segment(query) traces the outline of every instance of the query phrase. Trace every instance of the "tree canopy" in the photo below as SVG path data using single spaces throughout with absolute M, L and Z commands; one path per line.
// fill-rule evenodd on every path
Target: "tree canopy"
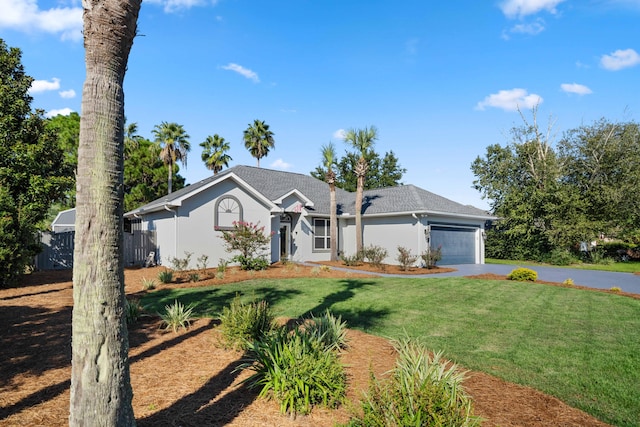
M 8 285 L 14 283 L 23 273 L 26 267 L 32 263 L 33 257 L 40 249 L 36 232 L 47 214 L 49 206 L 56 201 L 62 201 L 73 183 L 70 169 L 52 131 L 48 129 L 42 111 L 31 111 L 32 98 L 28 94 L 33 78 L 27 75 L 21 62 L 21 51 L 16 48 L 9 48 L 0 38 L 0 138 L 3 142 L 0 146 L 0 285 Z
M 269 129 L 269 125 L 262 121 L 255 119 L 253 124 L 249 124 L 247 129 L 243 133 L 243 138 L 245 145 L 245 147 L 257 161 L 257 166 L 260 167 L 260 159 L 267 156 L 270 150 L 275 148 L 274 133 Z
M 523 114 L 524 124 L 511 130 L 512 140 L 504 146 L 494 144 L 488 147 L 484 156 L 476 158 L 471 167 L 475 177 L 474 186 L 490 203 L 492 211 L 499 218 L 487 241 L 487 255 L 492 257 L 543 260 L 553 252 L 579 249 L 580 242 L 591 242 L 602 236 L 610 238 L 628 239 L 638 235 L 640 220 L 640 190 L 637 184 L 640 180 L 640 133 L 637 123 L 612 123 L 604 119 L 566 132 L 556 145 L 551 140 L 551 124 L 546 132 L 541 132 L 533 110 L 533 121 L 528 121 Z

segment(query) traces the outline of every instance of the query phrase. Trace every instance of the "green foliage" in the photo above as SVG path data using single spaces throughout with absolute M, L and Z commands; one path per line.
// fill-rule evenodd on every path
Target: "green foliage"
M 588 252 L 588 259 L 591 263 L 601 265 L 609 265 L 614 263 L 616 261 L 612 257 L 608 257 L 605 251 L 599 248 L 595 248 Z
M 398 159 L 392 151 L 387 152 L 381 160 L 379 154 L 372 149 L 366 151 L 365 158 L 368 165 L 364 186 L 365 190 L 378 188 L 391 187 L 402 185 L 402 177 L 406 173 L 406 169 L 401 167 Z M 335 185 L 340 188 L 352 192 L 356 191 L 357 185 L 357 178 L 355 171 L 360 157 L 359 153 L 347 152 L 345 156 L 336 161 Z M 310 172 L 313 177 L 326 182 L 327 166 L 318 166 L 315 171 Z
M 517 268 L 510 272 L 507 276 L 507 280 L 520 281 L 528 281 L 535 282 L 537 279 L 537 272 L 531 269 L 525 268 Z
M 218 263 L 217 268 L 217 272 L 220 273 L 225 273 L 227 269 L 228 265 L 228 261 L 221 258 Z
M 208 255 L 204 254 L 197 258 L 197 268 L 203 272 L 203 274 L 206 270 L 208 265 Z
M 432 355 L 422 344 L 408 338 L 405 338 L 394 342 L 398 355 L 396 366 L 388 380 L 384 381 L 377 380 L 372 375 L 368 393 L 366 393 L 362 402 L 362 415 L 351 420 L 349 426 L 377 427 L 398 426 L 475 426 L 480 424 L 480 419 L 473 416 L 473 407 L 471 399 L 463 390 L 462 383 L 465 378 L 465 373 L 458 370 L 457 366 L 443 359 L 441 351 Z
M 174 166 L 178 160 L 183 164 L 186 165 L 188 153 L 191 147 L 189 139 L 190 137 L 182 125 L 172 122 L 170 123 L 164 121 L 155 126 L 152 132 L 155 138 L 154 142 L 157 148 L 157 153 L 164 164 L 168 166 L 168 194 L 173 191 L 172 181 L 173 181 Z
M 361 257 L 366 260 L 375 267 L 384 271 L 385 267 L 382 261 L 387 257 L 388 253 L 386 249 L 380 246 L 374 245 L 370 245 L 362 249 Z
M 143 310 L 142 306 L 138 300 L 133 300 L 125 299 L 125 305 L 126 321 L 129 326 L 137 322 L 140 317 Z
M 304 329 L 305 333 L 322 344 L 326 350 L 340 350 L 346 348 L 347 338 L 346 340 L 347 328 L 347 324 L 342 320 L 341 316 L 334 316 L 328 308 L 323 315 L 316 317 L 312 314 L 310 318 L 304 324 Z
M 440 245 L 435 249 L 430 248 L 421 254 L 420 256 L 423 261 L 425 268 L 432 269 L 436 267 L 437 262 L 442 259 L 442 249 Z
M 170 329 L 175 333 L 182 328 L 186 330 L 194 319 L 193 311 L 194 307 L 191 305 L 186 306 L 177 300 L 175 300 L 173 304 L 165 306 L 165 311 L 159 314 L 161 318 L 165 330 Z
M 189 274 L 188 278 L 189 282 L 198 282 L 200 279 L 200 274 L 195 272 L 193 272 Z
M 544 259 L 544 261 L 552 265 L 565 266 L 573 264 L 579 262 L 579 260 L 570 250 L 560 248 L 556 248 L 549 253 Z
M 173 257 L 169 259 L 169 262 L 176 271 L 182 272 L 188 269 L 190 263 L 191 257 L 194 254 L 185 250 L 185 256 L 186 257 L 182 258 Z
M 19 49 L 7 47 L 4 41 L 0 38 L 0 142 L 0 225 L 0 286 L 7 286 L 17 283 L 27 267 L 32 264 L 34 256 L 41 250 L 37 236 L 37 230 L 46 228 L 43 223 L 47 215 L 50 205 L 57 201 L 64 202 L 66 193 L 73 185 L 73 172 L 65 162 L 64 154 L 59 146 L 54 133 L 47 127 L 41 111 L 31 111 L 32 99 L 28 92 L 34 78 L 25 74 Z
M 343 263 L 347 266 L 359 266 L 363 264 L 363 256 L 361 252 L 350 256 L 346 255 L 341 256 L 341 259 Z
M 397 247 L 398 253 L 397 260 L 400 264 L 402 270 L 407 271 L 410 267 L 414 265 L 418 258 L 418 256 L 411 253 L 410 249 L 400 246 Z
M 77 169 L 77 153 L 79 142 L 80 118 L 79 113 L 73 112 L 68 115 L 58 115 L 48 119 L 46 123 L 46 128 L 56 135 L 59 148 L 64 154 L 64 169 L 70 178 L 75 182 L 75 173 Z M 58 211 L 75 207 L 75 185 L 72 185 L 66 193 L 59 207 Z
M 314 337 L 299 329 L 289 332 L 283 327 L 275 332 L 249 345 L 249 358 L 239 369 L 253 369 L 254 373 L 244 381 L 252 388 L 260 388 L 259 397 L 272 397 L 280 403 L 280 408 L 283 413 L 308 414 L 313 406 L 321 404 L 328 407 L 335 407 L 343 400 L 346 390 L 346 375 L 335 351 L 327 351 L 324 345 Z
M 570 286 L 574 286 L 575 284 L 573 280 L 574 279 L 568 278 L 561 282 L 565 285 Z
M 158 273 L 158 279 L 159 279 L 161 283 L 165 284 L 170 283 L 173 281 L 173 272 L 169 270 L 163 270 Z
M 262 256 L 258 256 L 258 252 L 267 250 L 274 233 L 266 234 L 264 226 L 260 227 L 259 224 L 254 224 L 250 222 L 234 221 L 232 230 L 219 230 L 222 234 L 226 251 L 229 252 L 239 251 L 241 253 L 234 257 L 232 261 L 238 262 L 243 270 L 261 270 L 266 269 L 269 265 L 268 261 Z
M 145 290 L 152 290 L 156 288 L 156 283 L 155 279 L 152 279 L 142 278 L 142 289 Z
M 269 125 L 262 121 L 255 119 L 253 124 L 249 124 L 247 129 L 244 131 L 243 136 L 245 147 L 250 153 L 252 157 L 256 158 L 258 167 L 259 167 L 260 159 L 268 155 L 269 151 L 274 148 L 275 144 L 274 137 L 274 133 L 269 129 Z
M 226 153 L 230 148 L 230 144 L 217 134 L 213 136 L 207 136 L 206 140 L 199 145 L 203 148 L 203 151 L 201 157 L 207 168 L 211 170 L 216 174 L 221 171 L 224 167 L 228 167 L 229 162 L 233 159 Z
M 272 332 L 276 328 L 275 317 L 267 302 L 263 300 L 258 302 L 242 303 L 239 293 L 236 296 L 228 307 L 224 307 L 219 317 L 220 322 L 220 331 L 226 346 L 230 348 L 247 350 L 251 342 L 261 339 Z

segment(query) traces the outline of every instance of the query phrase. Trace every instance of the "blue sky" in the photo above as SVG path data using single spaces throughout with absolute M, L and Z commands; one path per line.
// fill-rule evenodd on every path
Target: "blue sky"
M 530 109 L 538 104 L 538 121 L 545 130 L 553 122 L 552 135 L 559 139 L 563 132 L 603 117 L 615 121 L 639 120 L 640 106 L 640 0 L 506 0 L 500 1 L 346 0 L 150 0 L 144 1 L 124 83 L 127 121 L 139 123 L 140 135 L 150 138 L 153 127 L 164 120 L 182 124 L 191 137 L 192 150 L 181 173 L 190 184 L 211 175 L 201 162 L 199 142 L 216 133 L 231 143 L 232 164 L 256 165 L 242 143 L 242 132 L 254 119 L 265 120 L 275 134 L 275 148 L 260 166 L 307 174 L 320 164 L 321 146 L 333 140 L 340 156 L 349 147 L 340 140 L 340 130 L 375 125 L 380 133 L 375 148 L 381 155 L 392 149 L 407 172 L 402 180 L 462 203 L 487 208 L 488 204 L 472 186 L 471 162 L 493 143 L 507 144 L 511 127 L 521 125 L 518 107 L 530 118 Z M 33 106 L 54 114 L 81 110 L 81 95 L 85 72 L 81 34 L 82 12 L 80 0 L 0 0 L 0 36 L 9 46 L 21 48 L 26 72 L 36 79 L 32 88 Z

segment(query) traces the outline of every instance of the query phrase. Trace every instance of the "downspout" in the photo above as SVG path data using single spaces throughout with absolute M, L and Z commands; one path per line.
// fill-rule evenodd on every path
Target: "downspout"
M 177 257 L 177 213 L 176 211 L 169 208 L 167 204 L 164 204 L 164 209 L 174 214 L 174 257 L 178 258 Z
M 411 215 L 417 222 L 418 227 L 417 232 L 417 255 L 419 256 L 423 253 L 422 246 L 423 248 L 422 241 L 422 225 L 421 218 L 418 217 L 416 213 L 412 213 Z

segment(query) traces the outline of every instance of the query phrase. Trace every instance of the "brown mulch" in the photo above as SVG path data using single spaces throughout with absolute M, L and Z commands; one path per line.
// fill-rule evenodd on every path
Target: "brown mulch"
M 314 409 L 311 415 L 292 419 L 281 414 L 275 402 L 257 398 L 255 393 L 238 383 L 248 374 L 235 372 L 242 354 L 220 348 L 215 322 L 208 319 L 197 320 L 188 330 L 173 333 L 160 331 L 157 317 L 144 317 L 130 331 L 130 360 L 131 380 L 134 392 L 133 406 L 139 426 L 330 426 L 347 420 L 356 403 L 346 404 L 336 410 Z M 72 286 L 70 272 L 37 272 L 27 277 L 21 287 L 0 289 L 0 361 L 0 426 L 68 426 L 71 345 L 70 333 Z M 485 419 L 483 426 L 606 426 L 588 415 L 536 390 L 509 383 L 481 372 L 471 372 L 465 386 L 474 401 L 475 413 Z M 370 370 L 380 377 L 391 368 L 395 361 L 395 352 L 387 340 L 353 330 L 348 333 L 349 347 L 341 357 L 347 368 L 350 385 L 348 396 L 351 402 L 356 402 L 362 391 L 366 389 Z M 277 265 L 263 272 L 249 273 L 230 268 L 223 279 L 209 278 L 194 284 L 187 282 L 170 286 L 199 286 L 225 283 L 253 278 L 330 277 L 361 277 L 357 273 L 290 265 Z M 127 294 L 141 294 L 142 278 L 155 278 L 162 267 L 125 271 Z

